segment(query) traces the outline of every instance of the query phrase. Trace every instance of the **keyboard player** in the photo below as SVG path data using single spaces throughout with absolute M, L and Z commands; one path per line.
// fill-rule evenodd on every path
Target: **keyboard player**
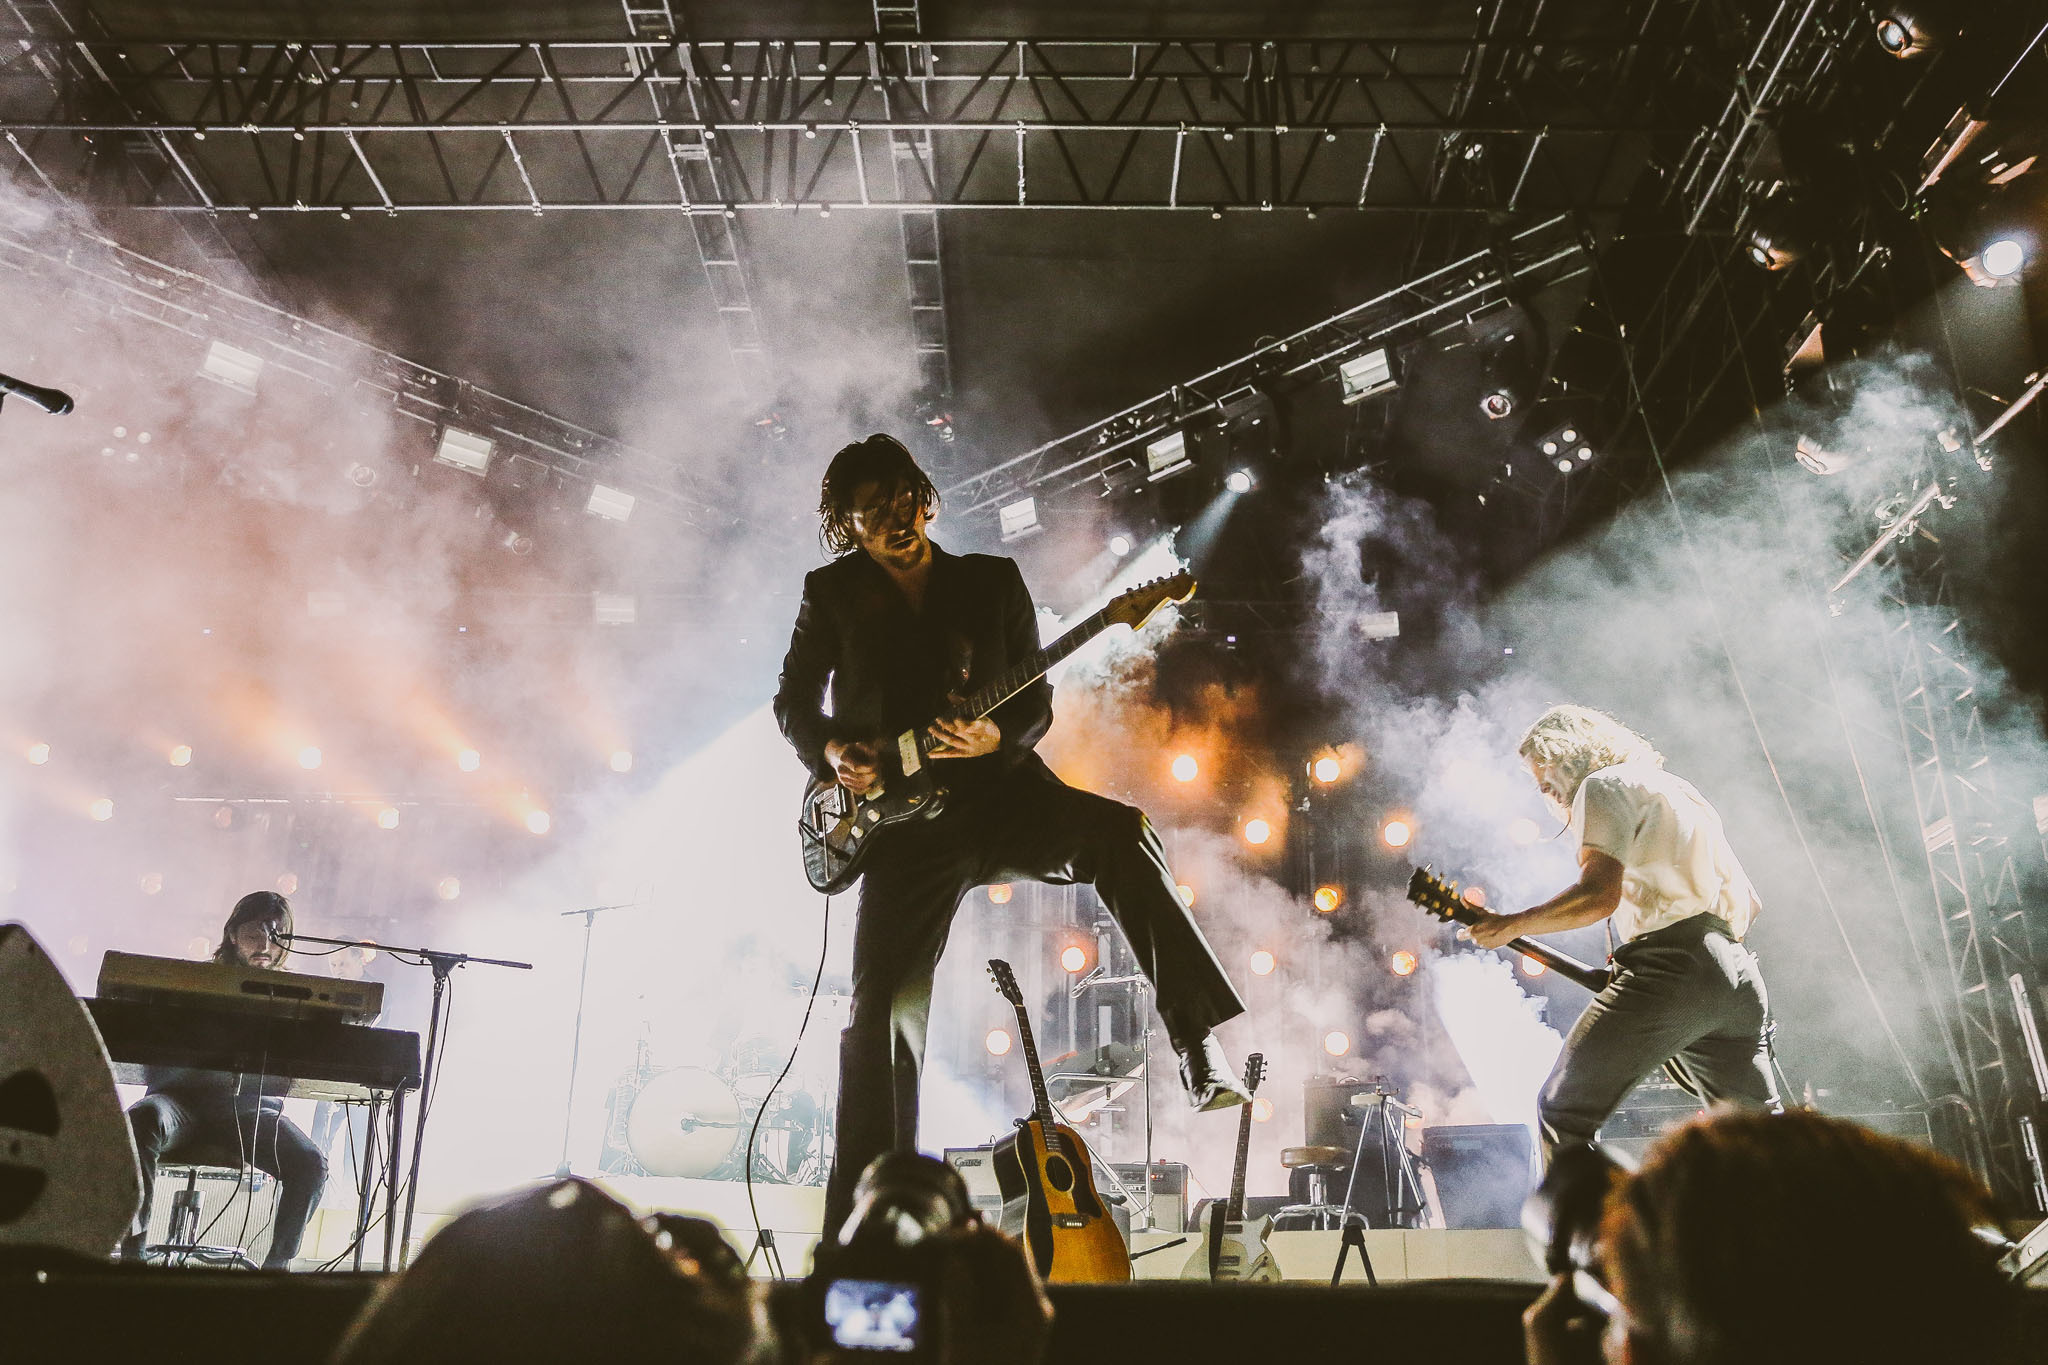
M 200 1151 L 217 1160 L 222 1153 L 239 1153 L 245 1163 L 278 1178 L 281 1189 L 265 1268 L 286 1268 L 297 1253 L 304 1229 L 324 1189 L 329 1168 L 323 1152 L 282 1113 L 282 1099 L 264 1095 L 262 1078 L 207 1071 L 183 1071 L 159 1078 L 128 1114 L 142 1170 L 143 1201 L 138 1227 L 123 1244 L 123 1258 L 139 1258 L 145 1243 L 157 1162 Z M 280 936 L 290 932 L 291 912 L 286 896 L 259 890 L 243 897 L 232 907 L 213 961 L 264 969 L 280 966 L 286 953 Z

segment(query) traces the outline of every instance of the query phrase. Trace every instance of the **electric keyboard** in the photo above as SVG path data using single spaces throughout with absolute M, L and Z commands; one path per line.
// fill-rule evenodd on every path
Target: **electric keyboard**
M 334 1019 L 353 1024 L 369 1024 L 381 1014 L 384 988 L 381 982 L 353 980 L 239 965 L 166 958 L 111 951 L 104 954 L 97 989 L 99 998 L 178 1004 L 205 1004 L 270 1016 Z
M 417 1033 L 345 1023 L 336 1018 L 308 1019 L 270 1016 L 201 999 L 174 1002 L 98 998 L 85 1000 L 113 1062 L 115 1079 L 124 1084 L 162 1085 L 182 1072 L 228 1073 L 250 1077 L 265 1095 L 357 1101 L 419 1088 L 421 1047 Z

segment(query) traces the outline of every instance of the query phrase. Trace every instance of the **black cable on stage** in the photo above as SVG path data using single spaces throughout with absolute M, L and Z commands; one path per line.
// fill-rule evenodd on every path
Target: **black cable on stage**
M 771 1236 L 763 1229 L 754 1191 L 753 1170 L 757 1137 L 761 1123 L 776 1093 L 792 1068 L 812 1017 L 828 954 L 831 897 L 827 894 L 821 928 L 820 955 L 804 1013 L 790 1053 L 782 1069 L 763 1098 L 750 1129 L 743 1156 L 745 1185 L 750 1213 L 756 1235 L 754 1248 L 747 1257 L 750 1265 L 755 1252 L 761 1252 L 777 1278 L 785 1278 L 782 1262 Z

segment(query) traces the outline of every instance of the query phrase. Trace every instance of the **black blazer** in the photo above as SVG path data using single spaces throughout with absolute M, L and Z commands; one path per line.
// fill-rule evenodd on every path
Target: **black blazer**
M 952 555 L 935 545 L 922 613 L 915 613 L 886 570 L 858 549 L 808 574 L 773 709 L 781 730 L 816 776 L 832 776 L 822 752 L 827 742 L 884 739 L 928 724 L 945 711 L 948 692 L 971 693 L 1041 647 L 1034 607 L 1015 561 L 994 555 Z M 1032 748 L 1050 726 L 1052 687 L 1041 678 L 992 713 L 1003 739 L 996 753 L 973 759 L 947 760 L 942 766 L 948 784 L 973 783 L 1026 765 L 1046 772 Z M 964 685 L 958 675 L 963 661 L 968 671 Z M 829 686 L 831 715 L 824 709 Z

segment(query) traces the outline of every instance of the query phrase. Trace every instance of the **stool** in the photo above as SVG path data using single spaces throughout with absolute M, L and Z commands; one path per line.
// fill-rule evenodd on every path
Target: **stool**
M 176 1162 L 160 1161 L 157 1168 L 159 1175 L 184 1176 L 185 1186 L 173 1196 L 166 1242 L 147 1245 L 142 1256 L 145 1261 L 155 1259 L 166 1265 L 183 1265 L 194 1260 L 204 1265 L 255 1270 L 257 1266 L 242 1247 L 198 1243 L 204 1201 L 197 1184 L 201 1171 L 234 1171 L 239 1182 L 239 1171 L 235 1167 L 207 1162 Z
M 1365 1226 L 1364 1216 L 1329 1202 L 1330 1180 L 1349 1174 L 1353 1153 L 1333 1145 L 1283 1148 L 1280 1163 L 1289 1170 L 1302 1172 L 1308 1181 L 1309 1203 L 1283 1207 L 1274 1214 L 1274 1230 L 1336 1230 L 1344 1228 L 1349 1220 Z

